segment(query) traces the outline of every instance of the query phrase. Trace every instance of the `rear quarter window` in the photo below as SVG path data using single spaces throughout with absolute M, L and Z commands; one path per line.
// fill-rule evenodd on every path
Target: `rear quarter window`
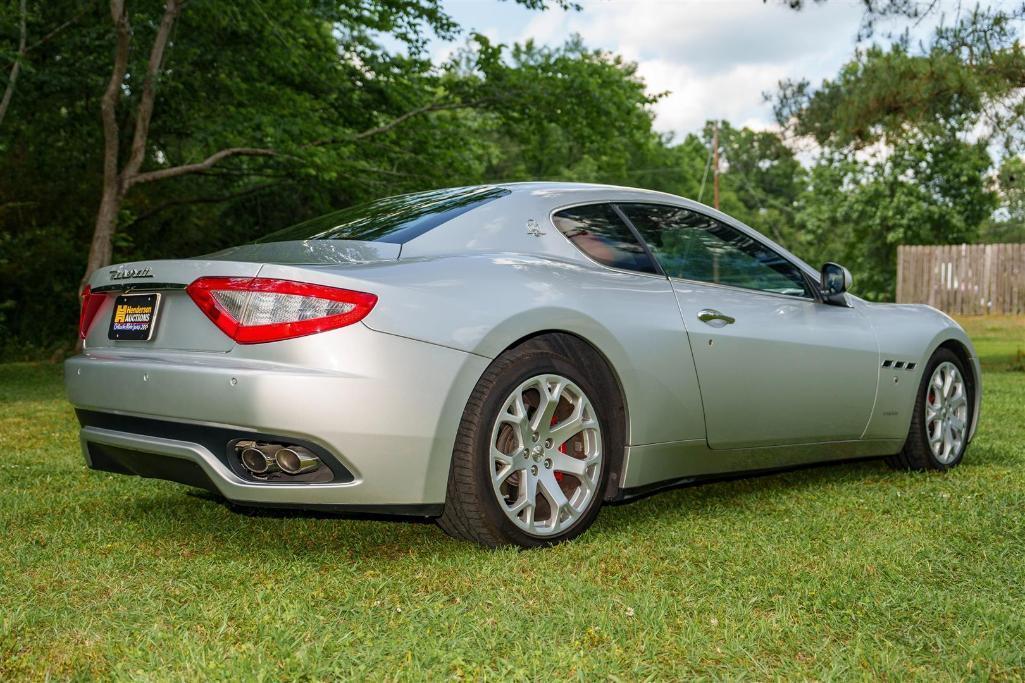
M 577 248 L 593 260 L 609 267 L 646 273 L 657 273 L 656 269 L 647 252 L 610 204 L 593 204 L 562 210 L 553 215 L 554 224 Z

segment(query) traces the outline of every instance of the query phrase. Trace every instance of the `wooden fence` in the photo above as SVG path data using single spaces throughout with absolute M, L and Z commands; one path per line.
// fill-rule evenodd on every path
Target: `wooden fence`
M 902 303 L 927 303 L 949 314 L 962 315 L 1000 314 L 1016 315 L 1025 314 L 1025 244 L 963 245 L 898 246 L 897 289 L 897 302 Z

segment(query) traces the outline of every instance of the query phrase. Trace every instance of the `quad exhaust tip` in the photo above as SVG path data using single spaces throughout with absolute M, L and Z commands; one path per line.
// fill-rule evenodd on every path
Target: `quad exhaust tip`
M 261 477 L 279 471 L 289 475 L 298 475 L 312 472 L 320 468 L 323 464 L 319 457 L 307 449 L 301 446 L 276 444 L 261 444 L 251 441 L 236 443 L 236 448 L 243 466 L 248 472 Z
M 274 459 L 278 467 L 287 474 L 296 475 L 316 470 L 321 466 L 321 462 L 319 458 L 307 449 L 299 446 L 280 448 L 274 455 Z
M 279 467 L 274 457 L 276 451 L 283 447 L 279 445 L 266 445 L 258 446 L 254 444 L 244 448 L 241 452 L 240 457 L 243 467 L 252 474 L 262 475 L 277 471 Z

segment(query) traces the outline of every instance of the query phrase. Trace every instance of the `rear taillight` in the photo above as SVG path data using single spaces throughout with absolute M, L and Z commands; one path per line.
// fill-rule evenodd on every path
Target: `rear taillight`
M 79 325 L 79 334 L 81 339 L 85 339 L 91 326 L 105 299 L 105 294 L 93 294 L 90 286 L 86 285 L 82 292 L 82 296 Z
M 189 295 L 217 327 L 240 344 L 252 344 L 270 342 L 308 335 L 347 326 L 364 318 L 373 308 L 378 298 L 372 294 L 301 282 L 262 278 L 204 277 L 193 282 L 186 290 Z

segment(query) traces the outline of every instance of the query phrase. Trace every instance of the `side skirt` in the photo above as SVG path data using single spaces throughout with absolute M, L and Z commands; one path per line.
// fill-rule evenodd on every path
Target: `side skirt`
M 753 470 L 694 476 L 668 480 L 637 487 L 620 489 L 614 498 L 605 501 L 609 504 L 625 504 L 649 497 L 658 493 L 675 489 L 714 483 L 767 476 L 790 472 L 829 466 L 876 460 L 887 456 L 873 455 L 838 460 L 820 461 L 809 463 Z
M 710 449 L 704 440 L 628 446 L 622 486 L 619 493 L 613 500 L 621 500 L 637 491 L 643 492 L 714 478 L 785 470 L 807 465 L 890 455 L 898 452 L 903 445 L 902 440 L 857 440 L 745 449 L 717 450 Z

